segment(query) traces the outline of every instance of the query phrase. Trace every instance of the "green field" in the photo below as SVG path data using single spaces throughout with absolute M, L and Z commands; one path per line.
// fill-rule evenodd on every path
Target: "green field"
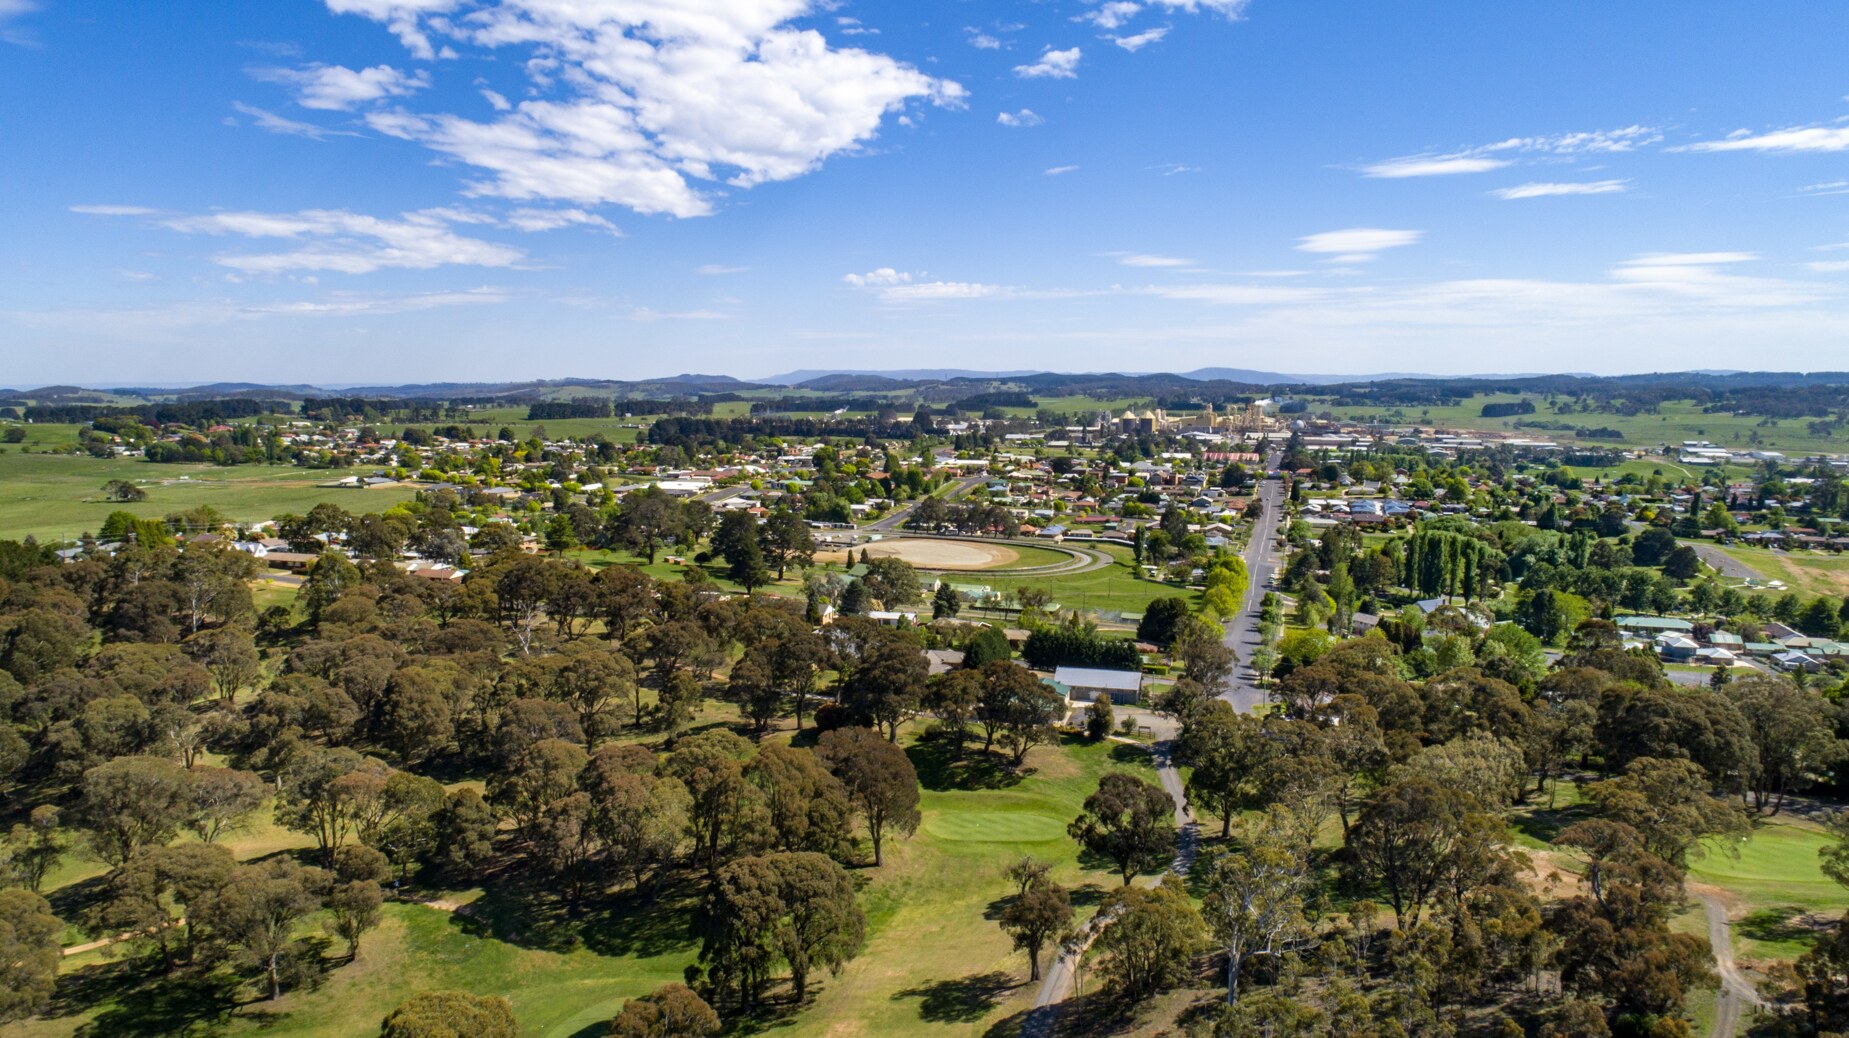
M 415 495 L 408 487 L 365 490 L 316 486 L 349 473 L 288 467 L 155 464 L 129 459 L 97 459 L 82 455 L 25 453 L 15 448 L 0 455 L 0 485 L 8 488 L 0 498 L 0 538 L 17 539 L 30 534 L 42 541 L 75 539 L 84 532 L 98 530 L 109 513 L 120 509 L 148 518 L 208 505 L 234 521 L 262 521 L 284 513 L 303 513 L 319 502 L 331 501 L 354 513 L 382 511 Z M 107 501 L 100 490 L 105 482 L 117 479 L 132 481 L 146 491 L 147 500 L 129 505 Z
M 1703 413 L 1699 407 L 1687 401 L 1666 401 L 1656 414 L 1626 415 L 1595 411 L 1554 414 L 1543 398 L 1530 393 L 1525 397 L 1536 404 L 1537 414 L 1516 417 L 1484 418 L 1480 412 L 1486 403 L 1514 402 L 1524 397 L 1514 394 L 1474 396 L 1453 407 L 1427 407 L 1329 406 L 1326 400 L 1309 397 L 1311 412 L 1328 411 L 1340 419 L 1500 432 L 1595 445 L 1614 445 L 1614 441 L 1578 440 L 1570 432 L 1516 428 L 1516 421 L 1562 423 L 1576 427 L 1616 429 L 1625 435 L 1624 446 L 1650 447 L 1690 440 L 1707 440 L 1721 447 L 1742 448 L 1753 446 L 1793 454 L 1849 450 L 1849 438 L 1811 436 L 1805 419 L 1767 419 L 1755 416 Z
M 868 919 L 868 945 L 839 977 L 821 977 L 810 1008 L 765 1023 L 795 1038 L 832 1038 L 846 1034 L 965 1035 L 1030 1005 L 1025 958 L 985 915 L 1012 889 L 1002 870 L 1024 852 L 1052 861 L 1062 883 L 1096 886 L 1080 903 L 1095 903 L 1097 890 L 1116 885 L 1115 877 L 1085 869 L 1063 828 L 1106 770 L 1131 769 L 1153 777 L 1144 752 L 1117 744 L 1070 742 L 1034 751 L 1024 776 L 1012 777 L 989 765 L 955 764 L 931 744 L 910 748 L 923 782 L 923 823 L 913 839 L 888 846 L 884 867 L 853 869 Z M 592 908 L 573 945 L 503 921 L 519 917 L 523 906 L 510 904 L 462 915 L 411 903 L 389 905 L 384 924 L 365 938 L 357 963 L 335 965 L 318 983 L 292 991 L 277 1003 L 253 1002 L 221 1017 L 208 997 L 163 998 L 136 983 L 126 966 L 92 951 L 66 961 L 64 983 L 102 997 L 81 1012 L 0 1028 L 8 1038 L 84 1035 L 149 1036 L 182 1033 L 343 1038 L 374 1033 L 387 1010 L 416 991 L 450 988 L 508 996 L 527 1034 L 537 1038 L 589 1035 L 628 998 L 680 977 L 699 949 L 690 932 L 692 898 L 665 902 L 642 923 L 619 898 L 608 911 Z M 300 836 L 263 826 L 231 844 L 245 858 L 303 845 Z M 97 866 L 75 862 L 52 878 L 54 885 L 70 884 L 100 872 Z
M 967 575 L 970 581 L 986 584 L 1000 593 L 1030 586 L 1045 587 L 1052 591 L 1055 601 L 1063 608 L 1141 613 L 1155 599 L 1177 595 L 1195 599 L 1197 593 L 1185 588 L 1139 579 L 1130 550 L 1113 545 L 1087 544 L 1084 546 L 1110 554 L 1115 561 L 1112 566 L 1088 573 L 1053 577 L 1008 577 L 1005 570 L 981 571 Z
M 1822 874 L 1817 853 L 1830 842 L 1825 832 L 1813 824 L 1783 817 L 1759 824 L 1749 839 L 1737 846 L 1737 857 L 1717 848 L 1690 866 L 1690 881 L 1719 887 L 1738 902 L 1734 940 L 1737 955 L 1742 959 L 1792 959 L 1809 948 L 1814 933 L 1799 922 L 1808 913 L 1820 913 L 1836 919 L 1849 903 L 1849 893 Z
M 1839 597 L 1849 593 L 1849 557 L 1805 550 L 1790 552 L 1729 546 L 1721 548 L 1724 553 L 1759 573 L 1763 578 L 1781 580 L 1792 590 L 1802 595 Z

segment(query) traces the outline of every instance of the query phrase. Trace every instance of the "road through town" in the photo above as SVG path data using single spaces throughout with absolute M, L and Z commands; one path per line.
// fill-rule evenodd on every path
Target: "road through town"
M 1259 607 L 1267 587 L 1279 567 L 1277 543 L 1284 502 L 1283 481 L 1268 477 L 1259 484 L 1256 496 L 1263 509 L 1253 527 L 1244 555 L 1248 571 L 1248 587 L 1239 612 L 1226 623 L 1225 643 L 1238 659 L 1227 691 L 1220 697 L 1232 703 L 1237 711 L 1249 713 L 1265 702 L 1265 692 L 1257 685 L 1258 675 L 1252 667 L 1253 655 L 1261 645 L 1259 630 Z M 1267 459 L 1266 470 L 1271 472 L 1277 462 L 1275 455 Z

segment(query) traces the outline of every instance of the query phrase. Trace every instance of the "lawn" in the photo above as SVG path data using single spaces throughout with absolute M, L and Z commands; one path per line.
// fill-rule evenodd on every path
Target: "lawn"
M 1141 613 L 1155 599 L 1177 595 L 1194 600 L 1197 594 L 1190 589 L 1139 579 L 1130 550 L 1111 545 L 1084 544 L 1084 546 L 1111 555 L 1114 565 L 1090 572 L 1052 577 L 1008 576 L 1006 570 L 988 571 L 967 575 L 968 581 L 983 583 L 1002 593 L 1024 587 L 1044 587 L 1051 591 L 1055 602 L 1064 608 L 1114 612 Z
M 820 977 L 812 1004 L 797 1013 L 745 1024 L 803 1038 L 854 1035 L 962 1035 L 976 1033 L 1031 1004 L 1025 959 L 992 921 L 998 902 L 1013 891 L 1003 870 L 1025 852 L 1053 861 L 1059 880 L 1083 888 L 1076 899 L 1087 910 L 1116 878 L 1083 866 L 1063 828 L 1106 770 L 1137 770 L 1153 780 L 1146 753 L 1117 744 L 1070 741 L 1034 751 L 1021 777 L 975 761 L 955 762 L 931 743 L 909 747 L 923 781 L 922 824 L 913 838 L 888 844 L 884 867 L 852 869 L 869 922 L 866 949 L 837 977 Z M 0 1029 L 9 1038 L 210 1034 L 233 1038 L 257 1034 L 327 1038 L 372 1034 L 389 1008 L 416 991 L 453 988 L 508 997 L 530 1038 L 589 1036 L 629 998 L 676 979 L 698 954 L 691 927 L 696 881 L 645 917 L 634 914 L 626 897 L 592 909 L 572 941 L 532 921 L 532 906 L 517 895 L 484 900 L 467 916 L 418 905 L 390 904 L 383 925 L 365 938 L 357 963 L 337 963 L 314 984 L 291 992 L 277 1003 L 250 1003 L 225 1017 L 226 989 L 211 984 L 179 991 L 137 984 L 127 965 L 90 952 L 67 961 L 63 991 L 93 1000 L 82 1011 Z M 300 837 L 264 824 L 232 841 L 242 858 L 302 845 Z M 96 866 L 76 863 L 53 878 L 62 887 L 95 875 Z M 301 936 L 321 939 L 311 923 L 298 929 Z
M 1718 848 L 1690 866 L 1690 881 L 1720 887 L 1737 899 L 1745 917 L 1736 912 L 1735 947 L 1740 959 L 1792 959 L 1809 948 L 1811 932 L 1792 922 L 1807 913 L 1822 913 L 1835 918 L 1849 905 L 1849 893 L 1822 874 L 1817 853 L 1830 842 L 1824 832 L 1813 824 L 1780 817 L 1757 826 L 1750 839 L 1739 846 L 1737 858 Z
M 1840 597 L 1849 593 L 1849 557 L 1806 551 L 1785 552 L 1767 549 L 1727 546 L 1720 549 L 1729 556 L 1758 572 L 1763 578 L 1783 581 L 1788 588 L 1806 596 Z
M 129 459 L 97 459 L 84 455 L 29 453 L 11 449 L 0 455 L 0 485 L 8 489 L 0 499 L 0 538 L 16 539 L 31 535 L 42 541 L 73 540 L 86 531 L 95 532 L 112 511 L 125 510 L 142 517 L 155 517 L 207 505 L 234 521 L 262 521 L 284 513 L 303 513 L 319 502 L 332 501 L 354 512 L 382 511 L 415 495 L 409 488 L 361 490 L 317 486 L 345 473 L 280 466 L 218 466 L 150 463 Z M 146 501 L 127 504 L 107 501 L 101 491 L 103 484 L 116 479 L 131 481 L 146 490 Z

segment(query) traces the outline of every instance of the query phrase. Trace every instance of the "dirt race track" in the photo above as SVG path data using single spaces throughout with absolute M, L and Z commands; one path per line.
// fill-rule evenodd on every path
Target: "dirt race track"
M 1006 566 L 1019 559 L 1019 552 L 1004 545 L 966 541 L 903 538 L 869 543 L 859 549 L 859 555 L 875 557 L 896 557 L 919 568 L 940 571 L 983 570 Z M 818 561 L 840 562 L 843 557 L 842 553 L 818 553 Z

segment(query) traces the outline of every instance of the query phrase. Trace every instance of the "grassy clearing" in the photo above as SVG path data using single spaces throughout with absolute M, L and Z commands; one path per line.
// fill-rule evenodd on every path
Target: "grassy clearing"
M 1804 595 L 1839 597 L 1849 593 L 1849 557 L 1806 551 L 1789 552 L 1766 549 L 1728 546 L 1720 549 L 1727 555 L 1757 571 L 1765 578 L 1781 580 L 1792 590 Z
M 8 488 L 0 500 L 0 538 L 18 539 L 30 534 L 42 541 L 74 539 L 86 531 L 96 531 L 110 512 L 122 509 L 142 517 L 155 517 L 207 505 L 234 521 L 260 521 L 285 513 L 303 513 L 320 502 L 331 501 L 351 511 L 382 511 L 414 496 L 413 490 L 393 488 L 366 491 L 316 486 L 343 473 L 287 467 L 247 466 L 171 465 L 63 454 L 24 453 L 14 450 L 0 455 L 0 484 Z M 146 501 L 127 504 L 106 501 L 100 490 L 104 483 L 116 479 L 132 481 L 147 491 Z
M 960 763 L 931 743 L 909 747 L 923 780 L 923 823 L 914 838 L 888 846 L 885 866 L 853 870 L 869 920 L 867 948 L 839 977 L 822 977 L 812 1005 L 797 1013 L 744 1024 L 747 1031 L 768 1028 L 799 1038 L 864 1034 L 949 1036 L 978 1033 L 1031 1003 L 1025 960 L 991 920 L 1012 889 L 1002 872 L 1025 852 L 1053 861 L 1058 879 L 1081 889 L 1076 900 L 1089 907 L 1117 880 L 1080 858 L 1063 829 L 1106 770 L 1136 770 L 1153 779 L 1147 755 L 1137 748 L 1072 740 L 1034 751 L 1023 774 L 1015 777 L 972 753 Z M 466 916 L 412 904 L 390 904 L 383 926 L 366 937 L 356 963 L 337 963 L 316 982 L 272 1002 L 232 1006 L 238 993 L 217 984 L 168 989 L 144 985 L 129 965 L 90 952 L 66 962 L 64 985 L 81 1010 L 4 1029 L 7 1038 L 61 1038 L 78 1035 L 125 1038 L 185 1033 L 333 1038 L 374 1033 L 388 1009 L 417 991 L 454 988 L 509 997 L 527 1034 L 540 1038 L 593 1034 L 629 998 L 680 977 L 699 949 L 691 927 L 697 882 L 644 915 L 623 897 L 592 909 L 573 940 L 559 940 L 559 930 L 537 923 L 530 896 L 491 893 Z M 230 841 L 242 859 L 302 846 L 302 837 L 263 824 Z M 94 864 L 76 863 L 53 878 L 73 896 L 101 871 Z M 302 926 L 302 937 L 322 941 L 312 924 Z M 479 894 L 458 892 L 465 903 Z

